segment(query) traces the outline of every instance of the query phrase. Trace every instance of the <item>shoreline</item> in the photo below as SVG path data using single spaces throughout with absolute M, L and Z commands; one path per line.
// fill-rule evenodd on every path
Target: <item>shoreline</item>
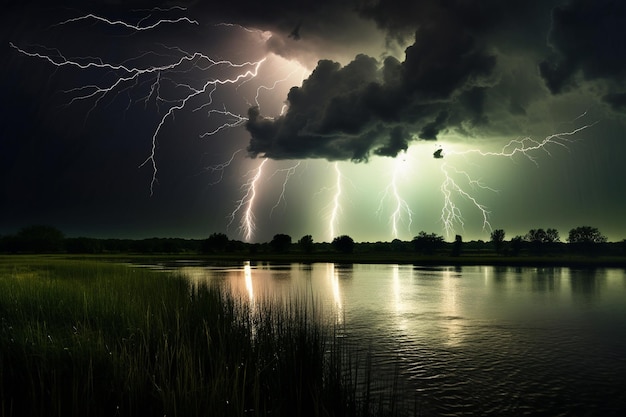
M 282 264 L 299 263 L 305 264 L 316 263 L 363 264 L 411 264 L 417 266 L 477 266 L 520 267 L 559 267 L 582 268 L 626 268 L 626 257 L 618 256 L 549 255 L 543 256 L 499 256 L 491 254 L 481 255 L 467 255 L 455 257 L 442 255 L 422 255 L 404 252 L 393 253 L 387 252 L 374 252 L 346 254 L 333 252 L 305 253 L 253 253 L 231 253 L 201 254 L 194 253 L 160 254 L 140 254 L 126 253 L 87 255 L 59 254 L 34 254 L 0 255 L 0 260 L 4 261 L 14 258 L 47 258 L 97 260 L 108 262 L 178 262 L 187 261 L 216 264 L 226 263 L 263 262 Z

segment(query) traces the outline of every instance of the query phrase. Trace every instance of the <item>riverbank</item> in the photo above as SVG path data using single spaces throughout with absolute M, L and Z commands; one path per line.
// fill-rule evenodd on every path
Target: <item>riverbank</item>
M 316 320 L 305 300 L 278 305 L 268 303 L 254 307 L 215 287 L 201 286 L 191 292 L 187 281 L 175 274 L 164 274 L 103 261 L 112 259 L 68 259 L 57 256 L 13 256 L 0 259 L 0 416 L 186 416 L 338 416 L 402 415 L 394 407 L 394 392 L 367 377 L 371 373 L 366 363 L 357 362 L 349 347 L 342 344 L 342 338 L 334 337 L 334 328 Z
M 86 259 L 121 262 L 162 262 L 191 261 L 221 264 L 225 263 L 258 262 L 283 263 L 318 263 L 363 264 L 408 264 L 428 266 L 474 266 L 481 265 L 509 267 L 561 267 L 584 268 L 600 268 L 605 267 L 626 268 L 626 256 L 595 256 L 573 255 L 531 256 L 499 256 L 491 254 L 480 254 L 464 255 L 455 257 L 443 255 L 424 255 L 408 252 L 377 252 L 355 253 L 322 252 L 308 253 L 297 252 L 281 253 L 251 253 L 235 252 L 231 253 L 199 254 L 195 253 L 160 254 L 109 254 L 87 255 L 39 255 L 72 259 Z M 6 257 L 19 255 L 3 255 Z

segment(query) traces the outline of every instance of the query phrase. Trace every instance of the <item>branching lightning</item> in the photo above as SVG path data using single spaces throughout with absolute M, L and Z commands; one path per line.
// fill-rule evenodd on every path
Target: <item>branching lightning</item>
M 236 155 L 244 149 L 238 149 L 231 155 L 230 159 L 222 163 L 207 167 L 205 170 L 212 173 L 219 173 L 219 178 L 208 185 L 214 185 L 220 183 L 223 178 L 224 170 L 231 165 Z
M 453 195 L 457 195 L 470 202 L 473 207 L 477 209 L 482 218 L 482 230 L 487 231 L 492 231 L 492 227 L 489 221 L 490 212 L 486 206 L 479 202 L 472 194 L 476 189 L 485 190 L 497 193 L 498 191 L 486 185 L 479 179 L 474 179 L 466 172 L 453 167 L 444 162 L 440 168 L 444 178 L 440 188 L 443 196 L 443 205 L 440 219 L 446 234 L 449 238 L 454 232 L 454 224 L 465 226 L 464 219 L 460 208 L 455 202 Z M 513 158 L 517 155 L 524 157 L 539 167 L 537 156 L 533 153 L 542 152 L 551 157 L 549 146 L 554 145 L 568 150 L 568 144 L 573 142 L 572 136 L 596 124 L 596 122 L 569 131 L 552 134 L 540 141 L 528 137 L 511 140 L 499 151 L 484 151 L 480 149 L 471 149 L 463 151 L 446 151 L 444 157 L 448 158 L 455 155 L 477 155 L 483 157 L 502 157 Z M 436 152 L 436 158 L 443 157 L 442 151 Z M 455 180 L 455 176 L 463 179 L 462 183 Z M 582 114 L 577 120 L 586 114 Z
M 293 71 L 283 78 L 278 80 L 275 80 L 271 86 L 268 86 L 262 85 L 257 88 L 257 91 L 255 97 L 255 105 L 260 108 L 261 106 L 259 100 L 259 98 L 261 90 L 271 91 L 275 89 L 279 83 L 285 82 L 286 81 L 290 78 L 297 72 L 297 70 L 293 70 Z M 282 109 L 281 112 L 282 114 Z
M 484 157 L 490 156 L 501 157 L 507 157 L 512 158 L 517 155 L 522 155 L 538 166 L 537 158 L 531 153 L 537 151 L 541 151 L 552 157 L 547 145 L 556 145 L 568 149 L 568 144 L 574 142 L 570 137 L 596 124 L 598 122 L 587 125 L 585 125 L 569 132 L 563 132 L 550 135 L 541 141 L 538 141 L 528 137 L 512 140 L 508 143 L 498 152 L 486 152 L 479 149 L 472 149 L 460 152 L 446 152 L 446 155 L 462 155 L 477 154 Z
M 146 105 L 152 97 L 158 105 L 169 102 L 170 106 L 160 120 L 153 133 L 151 140 L 150 153 L 140 167 L 148 165 L 152 168 L 152 177 L 150 183 L 150 192 L 152 196 L 157 180 L 158 169 L 156 158 L 158 143 L 158 136 L 167 120 L 174 117 L 174 113 L 185 108 L 192 99 L 199 96 L 208 96 L 208 102 L 194 110 L 197 111 L 213 104 L 212 95 L 220 85 L 235 84 L 256 77 L 265 58 L 258 61 L 237 63 L 227 60 L 215 60 L 201 52 L 190 53 L 178 47 L 161 46 L 168 54 L 159 54 L 155 51 L 143 53 L 139 57 L 119 63 L 107 62 L 102 57 L 87 57 L 75 58 L 67 57 L 58 50 L 40 47 L 43 52 L 25 50 L 10 42 L 10 46 L 25 56 L 42 59 L 57 67 L 73 67 L 82 70 L 96 69 L 106 71 L 110 81 L 78 87 L 63 92 L 74 95 L 66 105 L 71 105 L 79 101 L 93 100 L 93 104 L 86 117 L 109 95 L 116 96 L 145 83 L 149 83 L 149 93 L 138 99 Z M 64 20 L 51 27 L 59 27 L 87 20 L 93 20 L 106 25 L 122 27 L 132 32 L 151 30 L 161 25 L 186 23 L 198 25 L 197 21 L 184 17 L 173 19 L 160 19 L 151 24 L 143 24 L 150 15 L 141 19 L 137 25 L 118 20 L 112 20 L 92 14 Z M 198 88 L 186 83 L 180 83 L 162 75 L 171 72 L 189 73 L 194 71 L 206 72 L 217 67 L 224 67 L 239 72 L 230 77 L 217 78 L 209 77 Z M 214 109 L 208 110 L 208 116 L 219 114 L 231 119 L 218 127 L 202 135 L 203 137 L 213 135 L 224 129 L 241 126 L 248 119 L 224 108 L 223 110 Z M 153 58 L 169 58 L 169 63 L 157 65 L 138 65 L 133 62 L 141 59 Z M 163 98 L 160 91 L 163 82 L 168 82 L 174 87 L 175 95 L 169 98 Z M 157 9 L 157 11 L 168 11 L 172 9 Z M 130 99 L 129 106 L 133 103 Z
M 212 86 L 228 84 L 234 84 L 244 78 L 257 76 L 259 69 L 265 58 L 253 64 L 247 63 L 243 65 L 254 65 L 254 70 L 249 70 L 232 78 L 213 80 L 206 82 L 202 88 L 197 90 L 194 89 L 176 105 L 172 106 L 161 119 L 152 137 L 152 143 L 150 155 L 147 158 L 140 166 L 141 167 L 149 163 L 152 167 L 152 179 L 150 185 L 150 193 L 153 194 L 153 188 L 157 181 L 157 170 L 156 156 L 157 138 L 160 131 L 168 118 L 173 117 L 174 111 L 181 110 L 186 106 L 187 102 L 196 96 L 205 93 Z M 238 66 L 229 61 L 223 61 L 220 63 L 225 63 L 233 68 Z M 216 65 L 216 61 L 214 61 L 202 54 L 199 55 Z
M 211 126 L 198 136 L 205 139 L 227 130 L 244 126 L 248 121 L 247 117 L 219 100 L 222 87 L 230 86 L 235 92 L 248 91 L 249 97 L 241 97 L 246 104 L 261 107 L 261 91 L 270 91 L 293 77 L 298 68 L 279 79 L 265 80 L 251 92 L 243 87 L 256 80 L 260 82 L 259 72 L 266 72 L 268 56 L 238 63 L 227 59 L 215 59 L 202 52 L 189 52 L 180 47 L 155 43 L 149 50 L 131 58 L 114 61 L 102 56 L 87 56 L 73 57 L 59 49 L 37 45 L 24 48 L 10 41 L 10 47 L 24 56 L 45 61 L 56 69 L 66 68 L 96 76 L 96 82 L 62 91 L 66 107 L 86 103 L 85 123 L 97 107 L 109 105 L 118 99 L 129 98 L 124 112 L 139 102 L 146 110 L 151 104 L 156 108 L 157 114 L 150 137 L 147 155 L 138 168 L 150 167 L 149 191 L 152 196 L 158 183 L 158 158 L 159 138 L 168 124 L 184 110 L 205 114 Z M 461 156 L 524 158 L 538 166 L 540 153 L 551 157 L 550 147 L 568 148 L 577 133 L 593 125 L 589 124 L 570 131 L 550 135 L 540 141 L 528 137 L 512 140 L 498 151 L 486 151 L 479 149 L 437 151 L 435 158 L 445 158 L 440 167 L 443 179 L 440 189 L 444 199 L 440 219 L 447 237 L 454 233 L 455 227 L 465 227 L 465 220 L 457 197 L 465 201 L 481 215 L 483 231 L 492 230 L 489 219 L 490 211 L 474 194 L 481 191 L 498 192 L 470 174 L 453 166 L 452 157 Z M 111 19 L 91 13 L 67 19 L 52 25 L 48 29 L 58 29 L 72 25 L 87 24 L 110 26 L 130 36 L 169 25 L 199 25 L 198 21 L 185 17 L 159 18 L 159 13 L 185 12 L 186 8 L 175 6 L 170 8 L 159 8 L 132 11 L 141 15 L 129 22 Z M 256 168 L 249 171 L 241 188 L 243 194 L 228 217 L 228 228 L 241 216 L 238 229 L 246 241 L 251 241 L 256 228 L 254 211 L 259 185 L 263 177 L 267 159 L 263 159 Z M 414 214 L 399 188 L 402 167 L 406 162 L 407 154 L 396 159 L 391 180 L 385 189 L 376 213 L 381 216 L 389 200 L 392 208 L 389 219 L 392 237 L 398 238 L 401 227 L 406 227 L 410 233 Z M 334 239 L 338 233 L 345 179 L 338 162 L 333 162 L 334 180 L 331 199 L 326 208 L 329 238 Z M 293 166 L 275 171 L 268 179 L 278 175 L 285 175 L 278 199 L 270 211 L 269 216 L 282 204 L 286 204 L 287 184 L 300 165 L 297 161 Z M 243 149 L 237 149 L 227 161 L 209 167 L 204 170 L 219 177 L 209 185 L 217 184 L 222 180 L 224 173 Z M 258 34 L 264 42 L 271 37 L 271 33 L 230 23 L 223 23 L 216 25 Z M 280 112 L 285 112 L 286 104 Z
M 257 186 L 263 172 L 263 168 L 267 161 L 267 159 L 263 159 L 257 168 L 248 172 L 248 179 L 241 187 L 244 191 L 244 195 L 236 203 L 236 207 L 235 208 L 228 217 L 229 221 L 227 225 L 227 229 L 233 223 L 236 216 L 239 211 L 243 210 L 243 215 L 240 224 L 239 229 L 242 233 L 246 241 L 251 241 L 254 232 L 256 228 L 254 212 L 254 205 L 257 192 Z
M 413 219 L 413 212 L 410 208 L 408 203 L 402 198 L 398 187 L 399 177 L 404 164 L 406 163 L 406 154 L 397 157 L 394 163 L 394 168 L 391 181 L 388 186 L 387 186 L 378 206 L 377 213 L 379 216 L 383 211 L 383 205 L 389 195 L 391 198 L 395 207 L 391 215 L 390 220 L 392 235 L 396 240 L 399 236 L 398 224 L 402 222 L 404 218 L 409 232 L 410 232 Z
M 334 168 L 336 175 L 336 180 L 334 189 L 335 193 L 332 202 L 332 206 L 331 213 L 329 221 L 329 237 L 331 242 L 336 236 L 336 229 L 338 222 L 338 217 L 341 211 L 340 200 L 342 192 L 342 176 L 341 172 L 339 168 L 338 162 L 334 162 Z
M 127 22 L 118 20 L 112 20 L 93 14 L 88 14 L 77 17 L 68 19 L 50 26 L 52 28 L 74 23 L 85 20 L 93 20 L 112 26 L 120 26 L 135 31 L 141 31 L 154 29 L 163 24 L 171 24 L 186 23 L 198 25 L 198 22 L 187 17 L 181 17 L 174 19 L 158 19 L 154 24 L 141 25 L 152 16 L 150 14 L 140 19 L 136 25 L 131 24 Z M 158 9 L 158 11 L 162 11 L 166 12 L 174 9 Z M 179 8 L 179 10 L 186 10 L 183 8 Z
M 283 182 L 280 194 L 275 204 L 270 211 L 270 217 L 272 216 L 273 212 L 280 204 L 282 202 L 286 203 L 285 195 L 286 191 L 287 184 L 291 176 L 294 175 L 297 169 L 300 165 L 302 161 L 298 161 L 296 164 L 288 168 L 283 169 L 279 169 L 274 172 L 270 178 L 280 173 L 285 173 L 285 178 Z
M 460 174 L 466 179 L 466 183 L 473 189 L 476 187 L 496 192 L 498 191 L 484 185 L 478 180 L 474 180 L 464 171 L 460 171 L 452 167 L 448 168 L 448 164 L 444 163 L 441 166 L 441 171 L 444 176 L 444 180 L 441 186 L 441 191 L 444 198 L 444 202 L 441 214 L 441 220 L 445 233 L 449 238 L 454 232 L 454 223 L 459 224 L 462 228 L 465 223 L 460 208 L 454 203 L 453 194 L 455 193 L 467 200 L 481 213 L 483 220 L 482 230 L 493 230 L 489 221 L 489 212 L 485 206 L 478 202 L 476 198 L 457 183 L 449 172 L 449 168 L 459 175 Z
M 200 138 L 207 138 L 228 129 L 241 127 L 248 121 L 247 117 L 213 100 L 221 86 L 232 85 L 236 93 L 244 85 L 257 77 L 267 58 L 236 63 L 227 59 L 214 59 L 201 51 L 189 52 L 178 46 L 171 46 L 157 43 L 146 52 L 120 62 L 114 62 L 102 56 L 88 56 L 72 57 L 55 48 L 32 46 L 26 49 L 10 41 L 9 46 L 26 57 L 43 60 L 57 68 L 73 68 L 80 71 L 101 71 L 97 82 L 64 90 L 63 94 L 68 96 L 65 106 L 71 106 L 80 102 L 88 102 L 90 107 L 85 116 L 85 122 L 89 119 L 91 113 L 102 104 L 111 103 L 119 97 L 128 96 L 127 112 L 134 103 L 141 103 L 146 110 L 152 102 L 160 115 L 151 136 L 148 156 L 138 167 L 150 167 L 152 173 L 149 185 L 151 197 L 158 182 L 158 159 L 159 136 L 168 122 L 173 120 L 177 112 L 187 110 L 196 113 L 204 112 L 213 126 L 201 134 Z M 58 29 L 82 23 L 111 26 L 130 35 L 153 30 L 166 25 L 199 25 L 198 21 L 186 17 L 166 16 L 162 19 L 160 13 L 185 12 L 186 8 L 176 6 L 169 8 L 159 8 L 132 11 L 142 14 L 131 22 L 111 19 L 91 13 L 67 19 L 52 25 L 47 29 Z M 255 224 L 253 210 L 257 184 L 263 172 L 264 160 L 255 171 L 255 175 L 244 184 L 245 193 L 230 216 L 229 226 L 239 211 L 244 210 L 240 230 L 247 240 L 251 239 Z M 253 98 L 254 105 L 260 106 L 261 90 L 270 91 L 288 80 L 300 67 L 296 67 L 285 76 L 256 87 L 256 93 Z M 229 160 L 204 169 L 211 173 L 219 173 L 219 178 L 210 184 L 216 184 L 222 180 L 224 170 L 229 167 L 240 150 L 234 152 Z M 227 23 L 215 25 L 230 27 L 250 33 L 260 34 L 262 40 L 266 41 L 271 37 L 271 33 Z M 285 201 L 285 186 L 298 165 L 287 170 L 282 192 L 274 208 Z M 250 100 L 243 99 L 250 106 Z

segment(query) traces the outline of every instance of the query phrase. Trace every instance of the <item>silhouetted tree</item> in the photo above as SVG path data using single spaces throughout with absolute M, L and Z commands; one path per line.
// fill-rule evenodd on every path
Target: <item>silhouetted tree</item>
M 352 253 L 354 249 L 354 245 L 355 245 L 354 241 L 350 236 L 346 235 L 340 235 L 342 236 L 335 237 L 332 242 L 332 245 L 334 249 L 342 253 Z
M 546 238 L 546 232 L 542 228 L 538 229 L 531 229 L 524 237 L 525 241 L 528 242 L 530 250 L 533 254 L 539 254 L 543 252 L 543 244 Z
M 491 241 L 494 247 L 494 249 L 497 254 L 501 253 L 504 245 L 505 231 L 502 229 L 497 229 L 492 231 L 491 236 Z
M 607 241 L 607 237 L 601 234 L 598 228 L 593 227 L 589 226 L 582 226 L 570 230 L 568 238 L 568 243 L 583 243 L 587 242 L 596 243 L 604 243 Z
M 391 241 L 389 245 L 385 245 L 383 246 L 388 246 L 391 251 L 395 252 L 399 252 L 410 251 L 410 245 L 408 242 L 404 242 L 399 239 L 396 238 Z
M 557 230 L 552 228 L 548 228 L 547 230 L 541 229 L 532 229 L 526 234 L 524 238 L 529 244 L 531 252 L 538 254 L 542 254 L 546 252 L 546 250 L 552 248 L 553 245 L 560 240 L 559 234 Z
M 607 242 L 607 237 L 601 234 L 597 227 L 586 226 L 581 226 L 570 230 L 569 235 L 567 240 L 573 250 L 580 253 L 584 253 L 592 255 L 597 253 L 601 244 Z
M 222 252 L 226 251 L 229 242 L 229 238 L 223 233 L 213 233 L 207 239 L 203 241 L 202 246 L 202 252 L 205 253 L 218 252 Z
M 311 253 L 313 250 L 313 239 L 311 235 L 304 235 L 298 242 L 298 244 L 303 252 L 307 253 Z
M 523 247 L 524 243 L 524 237 L 518 235 L 511 239 L 511 252 L 513 256 L 518 256 L 520 253 Z
M 560 242 L 560 238 L 558 230 L 557 230 L 553 228 L 549 228 L 547 229 L 546 230 L 546 243 L 555 243 Z
M 427 233 L 421 230 L 418 235 L 414 238 L 412 242 L 416 251 L 423 254 L 430 255 L 443 246 L 444 240 L 443 236 L 436 235 L 435 233 Z
M 456 257 L 460 256 L 460 255 L 462 251 L 462 244 L 463 244 L 462 240 L 462 236 L 457 234 L 455 237 L 455 242 L 454 240 L 451 256 Z
M 9 251 L 16 252 L 47 253 L 56 252 L 64 251 L 64 236 L 61 231 L 51 226 L 45 225 L 33 225 L 22 228 L 15 236 L 12 241 L 12 247 Z
M 284 234 L 275 234 L 270 244 L 272 250 L 276 252 L 286 252 L 289 248 L 291 246 L 292 240 L 291 236 Z

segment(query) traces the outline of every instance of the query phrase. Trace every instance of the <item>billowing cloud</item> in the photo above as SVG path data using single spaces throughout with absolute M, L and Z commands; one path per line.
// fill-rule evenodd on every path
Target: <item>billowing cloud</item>
M 626 56 L 624 15 L 626 6 L 617 1 L 565 0 L 423 0 L 411 2 L 400 0 L 270 0 L 263 2 L 244 0 L 219 4 L 206 0 L 167 2 L 153 0 L 136 0 L 137 7 L 184 5 L 188 7 L 189 14 L 205 24 L 231 23 L 263 32 L 263 43 L 254 45 L 257 56 L 270 52 L 301 63 L 313 71 L 301 86 L 292 88 L 285 101 L 288 106 L 284 115 L 262 114 L 259 109 L 250 109 L 247 127 L 250 137 L 248 154 L 278 159 L 309 158 L 364 161 L 373 155 L 395 156 L 416 140 L 436 140 L 446 133 L 466 138 L 517 134 L 520 127 L 536 126 L 545 104 L 552 97 L 581 87 L 583 83 L 601 81 L 600 88 L 584 90 L 594 100 L 607 102 L 615 111 L 623 111 L 626 87 L 621 57 Z M 206 34 L 206 27 L 194 28 L 198 34 Z M 211 38 L 197 42 L 217 42 L 221 39 Z M 289 37 L 296 27 L 299 37 Z M 105 4 L 110 0 L 93 0 Z
M 262 2 L 249 0 L 221 3 L 217 8 L 214 1 L 198 0 L 194 6 L 194 11 L 201 11 L 206 19 L 215 23 L 224 22 L 237 24 L 246 27 L 270 32 L 271 36 L 265 46 L 268 51 L 291 60 L 296 60 L 312 70 L 320 59 L 331 59 L 345 64 L 360 53 L 378 57 L 381 53 L 389 53 L 388 45 L 384 29 L 378 28 L 376 23 L 370 19 L 365 18 L 355 11 L 353 0 L 270 0 Z M 298 27 L 298 37 L 289 36 Z
M 414 140 L 435 140 L 444 132 L 470 137 L 489 131 L 508 135 L 507 126 L 522 125 L 532 104 L 576 86 L 579 78 L 583 81 L 604 80 L 609 86 L 595 92 L 594 100 L 604 100 L 616 110 L 624 109 L 624 76 L 626 72 L 621 60 L 626 54 L 626 4 L 610 0 L 530 1 L 465 0 L 444 2 L 432 0 L 407 3 L 399 0 L 357 2 L 350 12 L 374 22 L 385 34 L 388 43 L 410 44 L 399 59 L 397 55 L 371 57 L 362 54 L 345 66 L 328 60 L 320 61 L 308 80 L 300 87 L 294 87 L 287 97 L 288 111 L 275 119 L 267 118 L 252 109 L 247 127 L 252 137 L 248 149 L 252 156 L 261 155 L 272 158 L 313 158 L 367 160 L 372 154 L 394 156 Z M 319 16 L 325 8 L 348 10 L 344 1 L 332 5 L 322 2 L 310 7 L 313 14 Z M 318 31 L 310 35 L 323 38 L 323 31 Z
M 488 83 L 496 64 L 496 57 L 481 46 L 470 32 L 460 29 L 456 31 L 442 31 L 436 26 L 424 26 L 416 30 L 413 44 L 406 49 L 404 62 L 389 56 L 381 62 L 367 55 L 359 55 L 345 67 L 328 60 L 320 61 L 310 77 L 299 87 L 292 88 L 287 98 L 289 107 L 287 113 L 273 120 L 262 117 L 256 109 L 251 110 L 247 127 L 252 136 L 248 150 L 252 156 L 263 155 L 274 159 L 313 158 L 365 160 L 372 154 L 392 156 L 407 148 L 411 139 L 436 139 L 438 133 L 454 123 L 458 125 L 483 119 L 475 100 L 481 97 L 478 88 Z
M 541 74 L 551 92 L 559 93 L 577 86 L 579 82 L 586 80 L 608 80 L 610 89 L 626 87 L 626 67 L 623 62 L 626 52 L 626 3 L 622 1 L 608 0 L 574 0 L 554 8 L 552 15 L 552 25 L 548 41 L 553 50 L 553 55 L 539 63 Z M 607 102 L 620 108 L 622 101 L 616 93 L 612 92 L 607 95 Z
M 626 121 L 625 18 L 623 1 L 589 0 L 281 0 L 221 2 L 206 0 L 29 0 L 9 3 L 0 17 L 6 40 L 2 62 L 4 140 L 0 140 L 0 204 L 10 222 L 0 228 L 12 232 L 15 225 L 44 221 L 59 224 L 93 224 L 93 219 L 102 219 L 102 226 L 75 227 L 76 233 L 168 234 L 196 236 L 204 230 L 224 231 L 224 217 L 241 197 L 240 178 L 261 162 L 242 158 L 247 145 L 250 156 L 286 159 L 368 160 L 395 156 L 404 151 L 430 162 L 436 148 L 448 156 L 461 149 L 497 150 L 511 140 L 528 136 L 535 140 L 590 124 L 567 149 L 552 146 L 538 169 L 525 170 L 525 162 L 515 166 L 522 175 L 509 176 L 508 164 L 489 158 L 456 161 L 478 164 L 490 185 L 503 190 L 488 203 L 498 224 L 516 234 L 535 226 L 538 217 L 521 208 L 524 201 L 549 201 L 552 206 L 542 205 L 541 218 L 562 230 L 586 222 L 585 217 L 597 218 L 620 239 L 624 194 L 617 179 Z M 148 75 L 135 83 L 122 84 L 102 98 L 74 99 L 77 94 L 89 94 L 91 86 L 113 80 L 115 72 L 54 67 L 49 61 L 28 56 L 9 46 L 8 41 L 25 50 L 80 59 L 148 67 L 193 52 L 239 64 L 265 59 L 257 75 L 195 96 L 160 125 L 164 113 L 181 103 L 180 98 L 214 79 L 234 76 L 252 67 L 217 66 L 208 71 L 188 67 Z M 313 223 L 299 217 L 308 210 L 319 219 L 319 208 L 302 198 L 289 202 L 289 214 L 260 221 L 258 239 L 269 238 L 278 231 L 308 234 Z M 134 24 L 153 22 L 160 18 L 186 16 L 198 24 L 164 24 L 155 29 L 137 32 L 87 19 L 61 25 L 62 21 L 92 14 Z M 319 189 L 334 183 L 334 174 L 323 160 L 307 164 L 307 174 L 296 179 L 299 197 L 310 192 L 302 184 Z M 407 178 L 414 205 L 437 196 L 436 174 L 421 164 L 418 175 Z M 362 179 L 371 191 L 384 180 L 379 170 L 391 161 L 377 160 L 371 166 L 338 164 L 348 177 Z M 286 181 L 285 169 L 298 163 L 269 162 L 260 202 L 273 205 L 274 183 Z M 139 166 L 153 150 L 159 183 L 150 199 L 151 164 Z M 205 136 L 226 121 L 238 126 L 247 118 L 247 128 L 220 129 L 211 139 Z M 438 214 L 435 206 L 435 217 L 419 216 L 414 227 L 431 227 Z M 355 221 L 345 233 L 362 233 L 362 221 Z M 416 140 L 428 143 L 411 148 Z M 298 38 L 288 36 L 297 28 Z M 278 169 L 272 180 L 268 171 Z

